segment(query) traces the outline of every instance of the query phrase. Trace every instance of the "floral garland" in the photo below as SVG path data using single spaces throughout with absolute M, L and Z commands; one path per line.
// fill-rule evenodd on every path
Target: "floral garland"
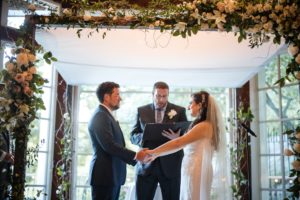
M 291 185 L 287 190 L 287 191 L 291 192 L 291 193 L 290 197 L 293 199 L 299 199 L 300 195 L 300 148 L 300 126 L 297 126 L 295 130 L 289 130 L 283 133 L 285 134 L 289 135 L 288 136 L 289 141 L 292 148 L 290 149 L 288 148 L 284 150 L 284 155 L 287 156 L 292 156 L 294 157 L 294 161 L 291 163 L 292 167 L 289 177 L 290 177 L 294 180 L 293 181 Z M 285 200 L 289 199 L 287 198 L 285 198 Z
M 273 35 L 273 43 L 280 45 L 282 38 L 287 45 L 292 58 L 286 69 L 286 76 L 277 81 L 282 87 L 285 83 L 285 79 L 289 80 L 293 76 L 300 80 L 300 54 L 299 50 L 300 44 L 300 9 L 300 1 L 274 0 L 267 1 L 264 3 L 256 3 L 251 1 L 213 0 L 195 0 L 192 2 L 183 2 L 176 5 L 172 4 L 167 0 L 160 1 L 156 0 L 150 2 L 148 8 L 143 8 L 136 6 L 131 7 L 127 4 L 123 2 L 109 1 L 90 3 L 87 1 L 74 1 L 69 1 L 71 6 L 58 14 L 53 12 L 50 16 L 42 16 L 34 15 L 35 23 L 49 28 L 54 24 L 60 24 L 65 25 L 69 28 L 79 27 L 77 33 L 79 37 L 83 28 L 90 28 L 94 29 L 98 32 L 101 27 L 129 26 L 132 28 L 142 27 L 151 29 L 170 30 L 175 37 L 180 35 L 184 38 L 200 31 L 209 31 L 213 30 L 230 32 L 234 32 L 238 37 L 239 42 L 248 38 L 250 43 L 251 48 L 259 46 L 265 42 L 270 40 L 270 36 Z M 29 10 L 34 14 L 36 9 L 34 5 L 30 5 Z M 104 38 L 106 33 L 103 33 Z

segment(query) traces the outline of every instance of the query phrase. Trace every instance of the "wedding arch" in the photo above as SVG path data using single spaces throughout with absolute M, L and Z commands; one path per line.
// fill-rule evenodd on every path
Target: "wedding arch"
M 108 30 L 102 34 L 103 39 L 109 32 L 109 29 L 122 26 L 133 28 L 157 29 L 163 32 L 169 30 L 173 36 L 185 38 L 196 34 L 200 31 L 234 32 L 239 42 L 249 38 L 249 46 L 253 48 L 261 45 L 272 37 L 274 44 L 286 43 L 292 58 L 286 69 L 286 76 L 278 80 L 275 84 L 282 86 L 292 77 L 300 79 L 300 1 L 281 0 L 255 1 L 251 2 L 242 0 L 197 0 L 184 2 L 172 3 L 168 0 L 153 0 L 145 7 L 129 4 L 125 1 L 98 1 L 65 0 L 67 7 L 61 11 L 52 10 L 50 16 L 40 16 L 35 13 L 38 6 L 47 6 L 38 1 L 28 6 L 28 13 L 25 24 L 20 30 L 21 39 L 16 42 L 16 47 L 1 73 L 2 80 L 6 87 L 1 93 L 1 107 L 0 111 L 1 117 L 1 131 L 9 131 L 15 139 L 17 148 L 15 154 L 16 159 L 14 173 L 13 199 L 24 199 L 25 170 L 27 143 L 31 128 L 30 124 L 36 117 L 37 110 L 44 108 L 43 101 L 38 95 L 42 93 L 41 88 L 46 81 L 43 77 L 39 76 L 35 67 L 38 63 L 35 55 L 44 49 L 35 42 L 33 35 L 35 28 L 51 28 L 61 24 L 67 28 L 78 28 L 77 33 L 79 38 L 84 27 L 93 29 L 89 36 L 97 37 L 93 34 L 103 28 Z M 50 52 L 45 52 L 43 59 L 49 63 L 56 60 Z M 298 194 L 300 189 L 295 189 Z

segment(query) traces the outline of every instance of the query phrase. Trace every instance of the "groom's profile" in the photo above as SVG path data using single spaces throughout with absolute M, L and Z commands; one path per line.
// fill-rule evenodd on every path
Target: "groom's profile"
M 160 184 L 163 199 L 168 200 L 179 200 L 181 161 L 182 163 L 183 152 L 179 150 L 179 152 L 159 158 L 149 164 L 138 163 L 137 166 L 136 193 L 136 198 L 139 200 L 149 200 L 153 199 L 155 194 L 158 183 Z M 131 141 L 132 143 L 144 148 L 150 148 L 154 146 L 153 141 L 142 141 L 143 135 L 146 124 L 151 123 L 171 123 L 183 121 L 187 121 L 186 113 L 184 108 L 168 102 L 169 90 L 169 86 L 164 82 L 156 82 L 153 87 L 152 96 L 153 94 L 153 101 L 154 102 L 138 108 L 136 122 L 131 133 Z

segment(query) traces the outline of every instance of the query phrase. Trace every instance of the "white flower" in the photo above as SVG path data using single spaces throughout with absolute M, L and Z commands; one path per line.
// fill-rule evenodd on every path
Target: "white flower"
M 19 104 L 19 109 L 21 113 L 27 114 L 29 111 L 29 106 L 26 104 L 21 104 L 20 106 Z
M 179 30 L 179 32 L 184 32 L 186 28 L 187 24 L 188 23 L 182 22 L 178 22 L 175 26 L 175 30 Z
M 286 156 L 290 156 L 294 155 L 294 152 L 292 150 L 288 149 L 284 149 L 284 155 Z
M 66 120 L 70 120 L 70 116 L 69 113 L 64 113 L 63 118 Z
M 299 51 L 299 47 L 292 43 L 288 46 L 288 52 L 291 56 L 295 56 Z
M 177 112 L 173 109 L 172 109 L 168 112 L 167 116 L 168 114 L 169 119 L 172 119 L 176 114 L 177 116 Z

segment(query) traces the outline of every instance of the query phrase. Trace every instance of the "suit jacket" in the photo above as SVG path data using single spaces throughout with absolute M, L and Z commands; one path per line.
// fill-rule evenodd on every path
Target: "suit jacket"
M 6 185 L 9 183 L 10 179 L 10 168 L 11 164 L 3 160 L 1 161 L 0 162 L 0 186 L 2 185 Z M 5 153 L 9 153 L 9 137 L 8 133 L 2 132 L 0 134 L 0 157 Z
M 94 186 L 98 185 L 103 186 L 111 186 L 122 185 L 125 183 L 126 175 L 126 163 L 134 165 L 137 163 L 134 159 L 136 153 L 132 151 L 125 148 L 125 143 L 122 131 L 118 123 L 110 113 L 104 106 L 100 105 L 95 111 L 93 115 L 88 124 L 88 128 L 92 143 L 94 153 L 91 161 L 89 175 L 89 181 L 90 185 Z
M 153 144 L 149 141 L 143 144 L 142 139 L 145 126 L 148 123 L 155 123 L 155 109 L 154 104 L 149 104 L 138 108 L 138 110 L 136 122 L 131 133 L 131 139 L 130 137 L 132 143 L 140 146 L 141 147 L 147 147 L 152 148 Z M 182 156 L 183 158 L 183 152 L 182 150 L 176 153 L 158 158 L 160 161 L 162 169 L 166 177 L 170 178 L 180 175 Z M 171 103 L 168 103 L 166 108 L 164 117 L 163 119 L 163 123 L 170 123 L 183 121 L 187 121 L 186 113 L 184 108 Z M 153 163 L 148 164 L 144 164 L 138 163 L 137 170 L 138 175 L 146 175 L 150 173 L 153 166 Z M 170 119 L 168 113 L 172 110 L 174 110 L 178 113 Z

